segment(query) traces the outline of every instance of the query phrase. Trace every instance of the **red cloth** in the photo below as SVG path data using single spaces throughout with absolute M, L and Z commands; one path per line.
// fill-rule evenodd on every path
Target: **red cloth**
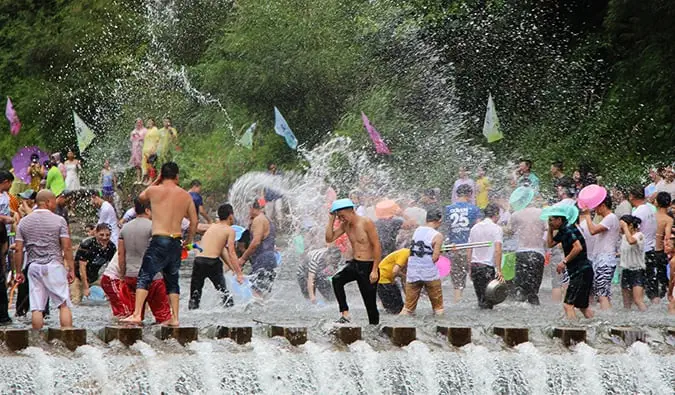
M 114 316 L 119 317 L 125 317 L 130 316 L 133 312 L 134 306 L 131 298 L 130 297 L 130 293 L 125 283 L 118 279 L 114 279 L 104 274 L 101 278 L 101 286 L 105 293 L 109 301 Z
M 171 312 L 168 298 L 164 281 L 162 278 L 151 282 L 148 292 L 148 296 L 146 300 L 146 304 L 149 305 L 156 322 L 161 323 L 171 319 Z M 126 284 L 130 291 L 132 305 L 135 305 L 135 294 L 137 281 L 137 277 L 125 277 Z M 141 316 L 144 317 L 145 309 L 144 305 Z

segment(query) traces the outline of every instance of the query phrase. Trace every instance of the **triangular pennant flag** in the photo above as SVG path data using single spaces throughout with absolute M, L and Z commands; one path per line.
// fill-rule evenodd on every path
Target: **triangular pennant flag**
M 490 93 L 488 100 L 486 114 L 484 122 L 483 133 L 487 139 L 489 143 L 495 142 L 500 140 L 504 137 L 500 129 L 500 125 L 493 99 Z
M 244 133 L 240 139 L 239 144 L 246 148 L 250 150 L 252 150 L 252 146 L 253 142 L 252 138 L 255 131 L 257 127 L 257 122 L 254 122 Z
M 80 153 L 84 152 L 84 151 L 91 143 L 95 137 L 94 133 L 82 120 L 73 110 L 73 115 L 75 128 L 78 142 L 78 146 Z
M 292 131 L 288 125 L 286 121 L 280 112 L 277 107 L 274 107 L 275 115 L 275 125 L 274 129 L 276 134 L 284 137 L 288 146 L 294 150 L 297 148 L 298 142 Z
M 17 135 L 19 132 L 22 125 L 15 110 L 14 111 L 13 105 L 10 98 L 7 96 L 6 112 L 5 113 L 6 117 L 10 124 L 10 130 L 12 135 Z
M 362 111 L 362 118 L 364 126 L 368 133 L 375 146 L 377 154 L 383 154 L 387 155 L 391 154 L 391 153 L 385 142 L 382 139 L 378 131 L 370 124 L 369 120 L 366 115 Z

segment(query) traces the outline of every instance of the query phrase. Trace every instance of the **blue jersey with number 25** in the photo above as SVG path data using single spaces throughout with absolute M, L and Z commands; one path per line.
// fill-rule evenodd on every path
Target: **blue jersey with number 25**
M 480 209 L 476 206 L 467 202 L 459 202 L 445 207 L 445 215 L 443 221 L 443 227 L 446 233 L 446 237 L 450 242 L 455 244 L 468 242 L 471 227 L 476 223 L 480 216 Z

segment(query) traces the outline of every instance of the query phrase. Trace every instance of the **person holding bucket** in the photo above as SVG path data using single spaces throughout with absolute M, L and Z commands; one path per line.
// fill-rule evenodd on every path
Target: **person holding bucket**
M 472 227 L 470 233 L 468 243 L 487 242 L 493 242 L 487 247 L 476 248 L 468 250 L 468 259 L 471 264 L 471 277 L 476 295 L 478 300 L 479 308 L 484 309 L 492 309 L 494 305 L 491 301 L 486 298 L 486 291 L 489 283 L 496 278 L 501 282 L 504 281 L 501 268 L 503 233 L 501 227 L 496 224 L 499 218 L 499 207 L 493 203 L 489 203 L 484 211 L 485 219 Z
M 556 270 L 560 273 L 567 269 L 570 280 L 563 304 L 565 313 L 568 319 L 576 319 L 575 308 L 579 308 L 586 318 L 593 318 L 593 312 L 589 306 L 589 301 L 593 279 L 593 269 L 588 259 L 585 241 L 579 229 L 575 224 L 578 218 L 578 209 L 574 206 L 545 207 L 540 218 L 548 220 L 547 241 L 549 248 L 561 243 L 565 255 L 561 262 L 557 263 Z M 558 230 L 557 234 L 553 235 L 554 230 Z

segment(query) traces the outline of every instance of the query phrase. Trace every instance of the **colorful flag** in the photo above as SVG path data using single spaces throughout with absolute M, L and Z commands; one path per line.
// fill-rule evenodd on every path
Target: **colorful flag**
M 287 144 L 290 148 L 294 150 L 297 148 L 298 142 L 292 131 L 288 125 L 286 121 L 280 112 L 277 107 L 274 107 L 275 115 L 275 125 L 274 129 L 277 134 L 285 138 Z
M 484 136 L 488 139 L 488 143 L 496 142 L 502 139 L 503 135 L 500 129 L 500 125 L 493 99 L 490 93 L 488 100 L 486 114 L 484 122 L 483 132 Z
M 17 135 L 19 132 L 22 125 L 16 112 L 13 107 L 10 97 L 7 97 L 6 110 L 6 114 L 5 112 L 6 117 L 10 124 L 10 130 L 12 135 Z
M 366 115 L 362 111 L 362 118 L 364 126 L 368 133 L 375 146 L 377 154 L 383 154 L 387 155 L 391 154 L 391 153 L 385 142 L 382 139 L 378 131 L 370 124 L 369 120 Z
M 240 139 L 239 144 L 252 151 L 253 135 L 257 127 L 257 122 L 254 122 L 244 133 Z
M 91 143 L 95 137 L 94 133 L 82 120 L 73 110 L 73 115 L 75 128 L 78 142 L 78 146 L 80 153 L 84 152 L 84 151 Z

